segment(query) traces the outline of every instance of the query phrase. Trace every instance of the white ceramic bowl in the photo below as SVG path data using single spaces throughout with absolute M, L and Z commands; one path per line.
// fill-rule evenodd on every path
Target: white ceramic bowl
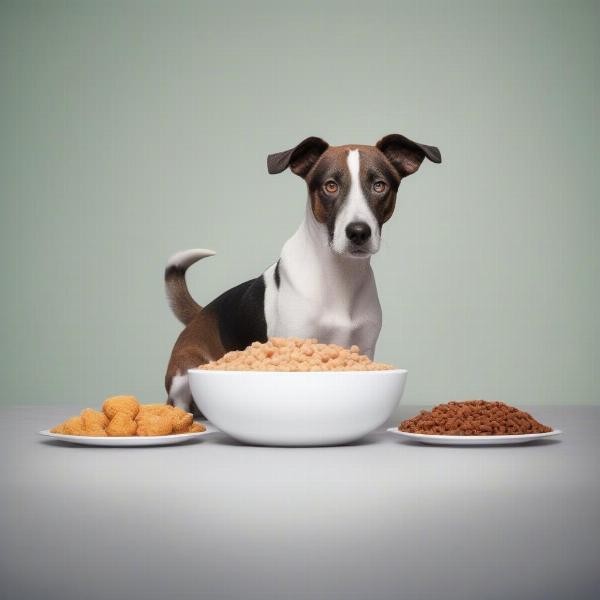
M 303 446 L 334 445 L 347 443 L 358 439 L 382 425 L 391 415 L 400 400 L 405 386 L 407 371 L 399 369 L 379 371 L 299 372 L 231 371 L 188 370 L 191 392 L 199 410 L 219 429 L 240 441 L 254 445 Z

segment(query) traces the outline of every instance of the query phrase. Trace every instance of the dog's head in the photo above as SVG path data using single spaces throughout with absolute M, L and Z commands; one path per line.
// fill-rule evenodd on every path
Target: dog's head
M 307 182 L 313 217 L 327 229 L 330 248 L 337 254 L 359 258 L 369 257 L 379 250 L 382 226 L 391 216 L 394 210 L 397 192 L 401 179 L 416 172 L 425 157 L 435 163 L 441 163 L 441 155 L 436 147 L 416 143 L 399 134 L 391 134 L 381 139 L 375 146 L 359 145 L 330 146 L 319 137 L 308 137 L 292 149 L 267 156 L 268 173 L 275 174 L 289 168 Z

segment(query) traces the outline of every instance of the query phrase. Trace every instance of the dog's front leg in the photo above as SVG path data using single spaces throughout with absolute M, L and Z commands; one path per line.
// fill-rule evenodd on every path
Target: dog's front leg
M 175 407 L 180 408 L 186 412 L 190 412 L 193 402 L 189 384 L 188 374 L 182 374 L 177 370 L 177 374 L 173 376 L 168 394 L 168 398 L 167 403 Z
M 167 392 L 167 404 L 180 408 L 186 412 L 191 412 L 195 418 L 204 418 L 193 400 L 189 384 L 189 379 L 187 371 L 190 368 L 195 368 L 202 364 L 208 363 L 210 359 L 206 355 L 201 353 L 198 348 L 194 348 L 188 352 L 181 351 L 176 344 L 176 350 L 171 358 L 165 381 L 165 385 Z
M 381 324 L 380 320 L 375 322 L 365 323 L 356 333 L 353 337 L 353 343 L 359 346 L 361 354 L 368 356 L 370 360 L 374 360 L 375 349 L 381 328 Z

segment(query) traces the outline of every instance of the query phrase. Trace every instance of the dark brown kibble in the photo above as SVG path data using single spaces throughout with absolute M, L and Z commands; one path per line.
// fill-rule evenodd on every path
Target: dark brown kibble
M 552 428 L 539 423 L 528 413 L 499 401 L 491 402 L 480 400 L 472 400 L 461 402 L 453 401 L 435 406 L 431 411 L 421 410 L 419 414 L 412 418 L 404 421 L 399 425 L 399 430 L 412 433 L 447 435 L 515 435 L 531 433 L 543 433 L 552 431 Z

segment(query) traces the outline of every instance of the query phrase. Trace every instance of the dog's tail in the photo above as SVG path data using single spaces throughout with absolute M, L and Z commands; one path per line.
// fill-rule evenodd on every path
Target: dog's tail
M 185 276 L 186 270 L 193 264 L 199 260 L 206 257 L 213 256 L 216 252 L 206 249 L 191 249 L 174 254 L 168 261 L 165 271 L 165 282 L 167 298 L 170 306 L 176 317 L 184 324 L 188 323 L 203 309 L 191 296 L 187 287 Z

